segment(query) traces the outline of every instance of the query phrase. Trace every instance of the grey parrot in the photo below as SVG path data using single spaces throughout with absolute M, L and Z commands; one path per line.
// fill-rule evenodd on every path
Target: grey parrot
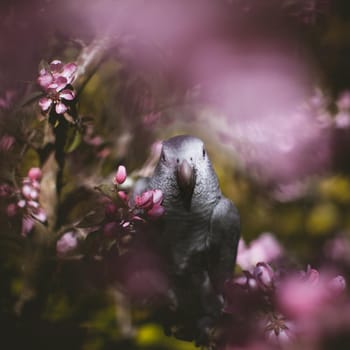
M 223 303 L 223 289 L 225 280 L 232 277 L 234 269 L 240 233 L 240 221 L 238 212 L 234 204 L 221 193 L 217 176 L 208 157 L 204 144 L 200 139 L 192 136 L 180 135 L 171 138 L 163 142 L 161 155 L 152 177 L 139 179 L 135 187 L 135 195 L 149 189 L 160 189 L 163 193 L 163 205 L 165 212 L 160 221 L 156 235 L 157 244 L 166 264 L 171 283 L 171 287 L 167 295 L 169 303 L 168 324 L 168 333 L 171 329 L 176 329 L 175 336 L 184 339 L 194 338 L 199 344 L 206 342 L 202 338 L 221 314 Z

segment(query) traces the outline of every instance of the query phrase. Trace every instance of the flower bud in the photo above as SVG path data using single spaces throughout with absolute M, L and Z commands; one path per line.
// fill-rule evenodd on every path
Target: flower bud
M 56 246 L 56 251 L 58 255 L 64 255 L 72 251 L 77 247 L 78 241 L 74 233 L 75 232 L 67 232 L 57 241 Z
M 135 201 L 136 206 L 140 207 L 138 208 L 148 209 L 152 207 L 153 205 L 153 191 L 145 191 L 147 192 L 143 192 L 140 196 L 136 196 Z
M 113 203 L 110 202 L 105 205 L 105 213 L 107 217 L 112 218 L 117 214 L 117 210 L 118 210 L 117 206 Z
M 121 165 L 120 165 L 117 170 L 114 180 L 114 184 L 121 184 L 125 182 L 127 175 L 127 174 L 125 166 Z
M 262 289 L 268 289 L 272 287 L 273 285 L 274 273 L 270 265 L 262 262 L 257 264 L 255 268 L 253 273 L 256 280 L 259 285 Z
M 28 175 L 29 179 L 33 181 L 37 181 L 41 179 L 42 173 L 41 169 L 36 167 L 35 168 L 31 168 L 28 173 Z
M 107 237 L 112 237 L 116 234 L 117 234 L 119 226 L 118 225 L 116 222 L 108 222 L 110 223 L 106 223 L 103 227 L 103 234 Z
M 118 191 L 118 197 L 123 200 L 126 201 L 128 198 L 127 194 L 123 191 Z
M 6 209 L 6 212 L 9 217 L 12 217 L 16 215 L 17 213 L 17 208 L 16 204 L 12 203 L 8 205 Z
M 346 282 L 343 276 L 339 275 L 338 275 L 331 280 L 328 285 L 329 289 L 335 294 L 333 295 L 338 295 L 342 293 L 345 290 L 346 286 Z

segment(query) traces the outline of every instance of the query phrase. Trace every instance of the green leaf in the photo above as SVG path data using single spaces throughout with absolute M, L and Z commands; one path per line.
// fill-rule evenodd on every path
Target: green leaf
M 82 136 L 80 132 L 75 128 L 70 128 L 68 132 L 67 140 L 65 148 L 65 151 L 66 153 L 70 153 L 74 151 L 80 144 L 82 140 Z
M 101 224 L 105 217 L 104 209 L 102 208 L 98 208 L 97 210 L 93 211 L 91 211 L 85 215 L 83 219 L 78 223 L 77 223 L 76 227 L 81 228 L 85 228 L 94 227 L 100 224 Z
M 117 193 L 115 186 L 110 185 L 106 184 L 100 184 L 102 185 L 95 186 L 95 189 L 100 192 L 104 195 L 112 199 L 116 199 L 118 198 Z

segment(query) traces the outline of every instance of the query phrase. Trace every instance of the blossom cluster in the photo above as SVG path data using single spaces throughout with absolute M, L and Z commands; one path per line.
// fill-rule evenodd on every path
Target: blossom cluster
M 41 68 L 37 82 L 44 91 L 46 95 L 39 100 L 39 106 L 43 112 L 48 112 L 53 106 L 56 114 L 62 114 L 66 112 L 68 108 L 67 103 L 75 99 L 75 93 L 72 89 L 71 85 L 75 78 L 75 74 L 78 66 L 74 63 L 63 64 L 60 60 L 55 60 L 50 63 L 48 68 Z
M 116 194 L 116 198 L 112 198 L 108 196 L 104 196 L 102 200 L 104 207 L 104 218 L 97 228 L 91 227 L 89 231 L 99 231 L 98 235 L 101 239 L 101 244 L 98 248 L 99 251 L 103 250 L 103 240 L 107 241 L 107 246 L 110 247 L 109 242 L 117 242 L 118 246 L 126 246 L 132 237 L 137 231 L 138 225 L 144 225 L 149 220 L 154 220 L 164 214 L 164 208 L 162 205 L 163 195 L 160 190 L 149 190 L 135 196 L 129 194 L 123 190 L 119 190 L 119 186 L 123 184 L 127 178 L 127 172 L 125 166 L 120 165 L 117 170 L 113 180 L 114 188 Z M 59 257 L 64 257 L 76 251 L 80 238 L 78 230 L 70 230 L 62 235 L 56 244 L 56 252 Z
M 17 190 L 13 187 L 7 184 L 2 184 L 0 187 L 0 197 L 5 204 L 5 211 L 8 218 L 13 219 L 17 221 L 19 216 L 21 216 L 22 223 L 21 228 L 21 234 L 24 236 L 31 232 L 36 220 L 44 224 L 47 220 L 45 211 L 41 207 L 39 202 L 40 188 L 40 182 L 42 175 L 41 169 L 34 167 L 29 170 L 27 176 L 22 181 L 21 188 Z
M 128 233 L 133 232 L 136 224 L 141 222 L 145 222 L 146 219 L 155 219 L 164 214 L 164 208 L 161 204 L 163 200 L 163 193 L 157 189 L 155 190 L 149 190 L 137 195 L 133 198 L 124 191 L 120 190 L 117 192 L 118 196 L 122 203 L 121 207 L 115 203 L 108 201 L 105 206 L 107 222 L 105 224 L 103 229 L 106 236 L 113 236 L 114 233 L 127 231 Z M 122 164 L 118 168 L 113 181 L 116 188 L 124 183 L 127 177 L 127 173 L 126 169 Z
M 31 168 L 28 173 L 27 177 L 23 179 L 22 184 L 19 201 L 17 202 L 17 206 L 23 212 L 22 225 L 22 235 L 28 234 L 32 229 L 34 225 L 34 220 L 36 220 L 43 223 L 46 222 L 46 215 L 44 210 L 40 206 L 39 202 L 40 186 L 40 182 L 42 175 L 40 168 Z
M 140 194 L 135 196 L 134 205 L 132 200 L 128 200 L 128 197 L 125 192 L 121 191 L 118 192 L 118 196 L 123 200 L 127 202 L 129 207 L 132 211 L 137 210 L 143 210 L 149 218 L 156 218 L 160 216 L 164 213 L 164 208 L 161 204 L 163 200 L 163 195 L 162 190 L 156 189 L 154 190 L 148 190 Z M 114 184 L 117 185 L 123 184 L 125 182 L 127 175 L 126 168 L 122 165 L 118 167 L 114 180 Z
M 232 322 L 228 327 L 228 333 L 246 343 L 259 343 L 261 349 L 268 348 L 293 348 L 293 344 L 306 344 L 306 348 L 317 349 L 322 338 L 321 333 L 325 336 L 334 330 L 334 316 L 344 308 L 349 308 L 350 306 L 345 296 L 346 282 L 343 276 L 327 270 L 319 271 L 308 266 L 306 271 L 296 271 L 278 267 L 274 268 L 266 262 L 261 261 L 243 271 L 241 275 L 227 282 L 225 288 L 225 301 L 224 312 L 232 316 Z M 242 333 L 238 335 L 234 330 L 237 326 L 238 321 L 246 332 L 246 338 L 242 340 Z M 350 329 L 350 319 L 346 319 L 341 326 Z M 256 245 L 266 240 L 266 233 L 264 238 L 257 239 L 252 246 Z M 246 261 L 240 257 L 241 251 L 238 255 L 238 261 Z M 238 339 L 232 339 L 228 341 L 234 343 Z M 242 254 L 247 255 L 245 249 Z M 250 349 L 249 345 L 243 349 Z M 265 250 L 262 246 L 261 251 Z
M 248 270 L 253 267 L 260 262 L 269 262 L 279 259 L 283 254 L 283 249 L 277 240 L 271 233 L 265 232 L 260 235 L 256 240 L 254 240 L 247 246 L 243 239 L 240 240 L 238 248 L 237 262 L 243 270 Z

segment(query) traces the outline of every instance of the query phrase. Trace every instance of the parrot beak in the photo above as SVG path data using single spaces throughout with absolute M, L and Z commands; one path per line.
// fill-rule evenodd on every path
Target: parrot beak
M 177 182 L 179 186 L 179 187 L 182 191 L 186 192 L 192 196 L 193 191 L 195 183 L 195 174 L 193 166 L 189 164 L 188 160 L 183 160 L 179 165 L 177 168 Z

